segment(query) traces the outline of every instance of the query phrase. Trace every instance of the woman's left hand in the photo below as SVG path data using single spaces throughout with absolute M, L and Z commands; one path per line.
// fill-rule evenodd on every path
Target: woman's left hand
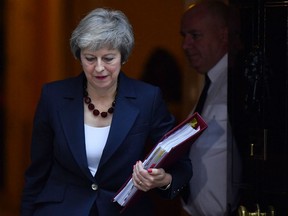
M 143 165 L 141 161 L 137 161 L 133 168 L 133 172 L 132 177 L 134 185 L 140 190 L 144 191 L 148 191 L 154 188 L 158 187 L 158 188 L 169 185 L 171 183 L 172 179 L 172 178 L 171 174 L 165 172 L 165 170 L 161 168 L 150 168 L 147 170 L 143 168 Z

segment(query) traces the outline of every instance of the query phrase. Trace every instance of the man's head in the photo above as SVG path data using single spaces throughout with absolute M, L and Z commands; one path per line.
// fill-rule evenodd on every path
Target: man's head
M 215 1 L 203 1 L 194 5 L 187 10 L 183 15 L 181 22 L 181 35 L 183 36 L 183 40 L 182 47 L 192 67 L 198 72 L 202 74 L 206 73 L 227 53 L 228 45 L 228 7 L 225 3 L 213 0 Z

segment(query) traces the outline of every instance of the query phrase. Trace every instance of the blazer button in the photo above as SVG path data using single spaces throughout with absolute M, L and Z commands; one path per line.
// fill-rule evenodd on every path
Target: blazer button
M 98 189 L 98 185 L 96 184 L 92 184 L 91 186 L 92 190 L 96 191 Z

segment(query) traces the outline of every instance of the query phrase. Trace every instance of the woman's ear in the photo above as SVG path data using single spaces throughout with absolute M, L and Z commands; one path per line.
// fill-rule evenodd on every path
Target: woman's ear
M 81 56 L 81 51 L 82 50 L 78 49 L 75 54 L 76 59 L 80 60 L 81 62 L 80 54 Z

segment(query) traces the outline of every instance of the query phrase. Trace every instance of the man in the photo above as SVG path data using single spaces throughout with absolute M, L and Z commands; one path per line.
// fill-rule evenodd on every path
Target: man
M 194 175 L 190 182 L 188 196 L 183 196 L 183 207 L 189 215 L 198 216 L 216 216 L 231 215 L 231 209 L 236 209 L 236 193 L 232 185 L 232 176 L 231 159 L 233 156 L 233 165 L 234 163 L 234 155 L 232 156 L 233 147 L 230 141 L 230 130 L 227 111 L 227 86 L 228 48 L 228 7 L 225 3 L 216 1 L 203 1 L 194 5 L 187 10 L 184 14 L 181 21 L 181 33 L 183 37 L 183 42 L 182 46 L 190 64 L 194 70 L 203 75 L 210 80 L 210 84 L 205 102 L 202 110 L 197 110 L 208 124 L 208 128 L 197 141 L 192 146 L 190 152 L 190 157 L 192 162 Z M 233 181 L 235 181 L 236 176 L 233 176 Z

